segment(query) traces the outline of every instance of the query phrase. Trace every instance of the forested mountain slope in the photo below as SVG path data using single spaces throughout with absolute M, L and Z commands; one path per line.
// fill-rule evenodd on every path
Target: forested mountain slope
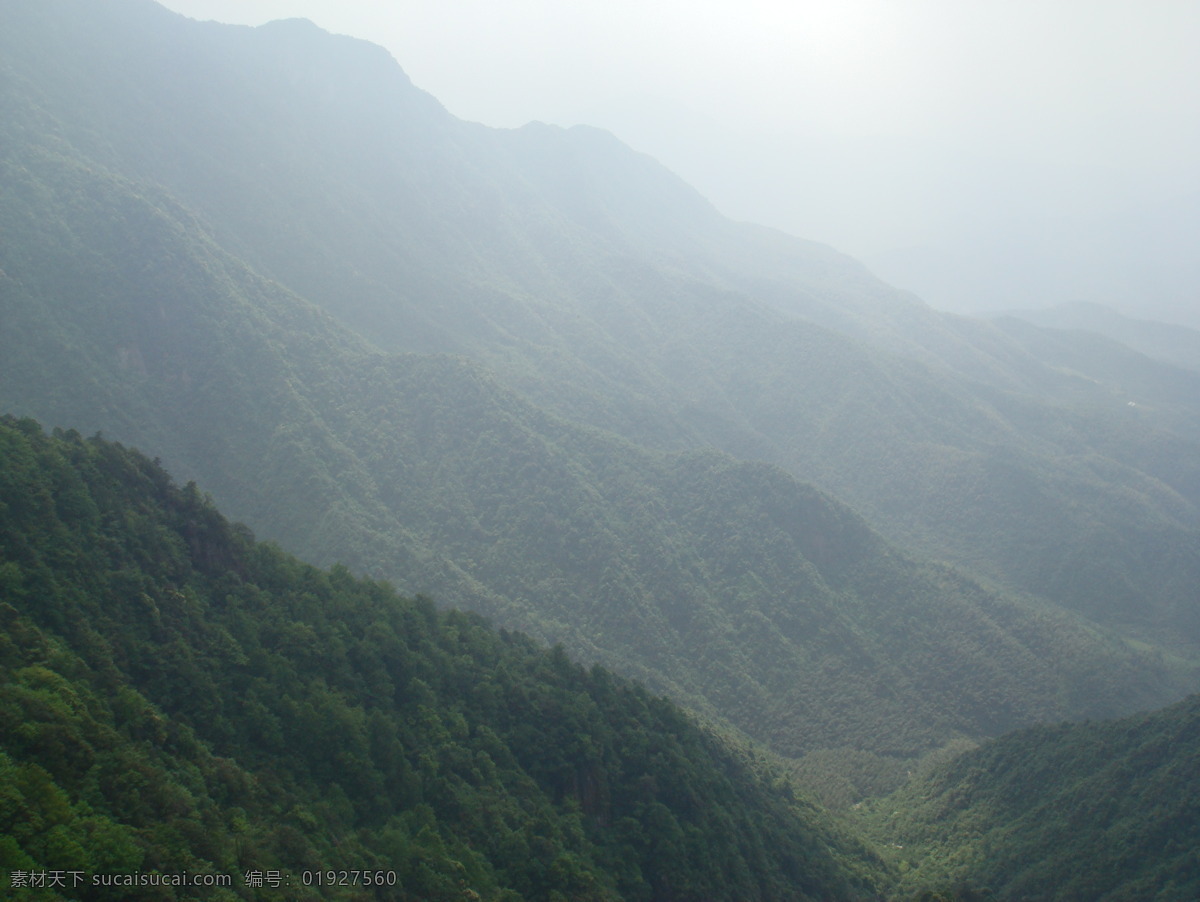
M 1193 586 L 1200 584 L 1200 452 L 1195 405 L 1158 395 L 1155 381 L 1127 384 L 1104 366 L 1078 371 L 1037 337 L 983 322 L 939 315 L 828 248 L 726 220 L 674 176 L 600 131 L 540 126 L 501 132 L 457 121 L 411 83 L 383 50 L 293 20 L 253 29 L 196 24 L 140 0 L 7 2 L 3 42 L 7 128 L 20 141 L 65 141 L 70 153 L 140 185 L 157 185 L 202 220 L 213 241 L 261 274 L 314 302 L 383 349 L 468 353 L 505 384 L 561 415 L 664 450 L 707 445 L 775 464 L 852 504 L 898 544 L 949 560 L 1153 642 L 1172 642 L 1193 654 L 1200 637 Z
M 229 524 L 191 484 L 178 490 L 161 468 L 132 450 L 72 433 L 47 438 L 34 421 L 0 420 L 0 770 L 0 866 L 6 873 L 52 870 L 111 875 L 149 873 L 233 876 L 230 889 L 85 886 L 70 898 L 443 899 L 852 899 L 874 895 L 869 881 L 882 872 L 866 849 L 831 831 L 814 809 L 796 801 L 674 706 L 598 668 L 584 669 L 518 635 L 495 632 L 473 615 L 437 612 L 430 602 L 400 597 L 391 587 L 309 567 Z M 328 869 L 380 874 L 381 886 L 342 888 L 320 885 Z M 254 891 L 243 880 L 249 872 L 280 875 L 286 884 Z
M 871 805 L 874 832 L 897 860 L 906 862 L 906 886 L 989 888 L 996 899 L 1160 900 L 1191 900 L 1200 896 L 1200 864 L 1195 853 L 1200 837 L 1200 697 L 1195 696 L 1164 710 L 1109 722 L 1037 727 L 1007 735 L 916 779 L 899 792 Z
M 168 197 L 43 149 L 28 148 L 4 173 L 5 213 L 17 240 L 5 246 L 2 396 L 16 407 L 158 449 L 266 534 L 325 563 L 341 562 L 562 643 L 585 660 L 600 660 L 791 754 L 846 745 L 892 755 L 915 755 L 957 736 L 981 737 L 1044 718 L 1111 714 L 1168 700 L 1191 678 L 1084 625 L 989 591 L 945 568 L 923 565 L 892 549 L 846 508 L 768 465 L 738 462 L 717 452 L 653 452 L 538 410 L 472 363 L 448 356 L 390 355 L 375 351 L 321 313 L 220 250 L 195 220 Z
M 1196 689 L 1200 626 L 1200 399 L 1195 374 L 1096 335 L 939 315 L 829 248 L 730 221 L 658 165 L 592 128 L 493 130 L 454 120 L 381 50 L 295 20 L 252 29 L 193 23 L 144 0 L 0 0 L 0 409 L 140 446 L 213 493 L 224 511 L 321 566 L 337 563 L 564 646 L 556 653 L 338 570 L 319 572 L 227 525 L 194 490 L 174 490 L 158 465 L 99 439 L 45 438 L 31 422 L 3 422 L 0 688 L 5 784 L 0 860 L 16 869 L 58 861 L 196 871 L 398 864 L 411 897 L 654 898 L 850 898 L 871 892 L 880 867 L 667 704 L 622 681 L 634 675 L 732 735 L 734 728 L 817 771 L 831 761 L 898 775 L 915 755 L 1036 722 L 1115 715 L 1172 701 Z M 1188 706 L 1135 721 L 1033 731 L 984 748 L 903 790 L 880 841 L 917 846 L 902 890 L 987 885 L 1018 899 L 1043 878 L 1065 897 L 1194 887 L 1171 842 L 1157 858 L 1138 838 L 1190 817 L 1184 751 L 1192 717 Z M 1026 854 L 1061 840 L 1056 812 L 1022 786 L 1044 778 L 1060 809 L 1097 817 L 1064 858 Z M 1119 784 L 1133 801 L 1116 809 L 1086 800 Z M 1113 854 L 1118 864 L 1073 874 L 1069 862 Z M 1107 749 L 1128 768 L 1115 773 L 1097 757 Z
M 312 87 L 283 64 L 334 66 L 317 81 L 332 90 L 339 65 L 381 91 L 395 85 L 408 106 L 382 110 L 397 146 L 425 156 L 393 169 L 420 186 L 441 184 L 438 167 L 465 165 L 445 134 L 491 141 L 494 133 L 450 120 L 380 53 L 293 22 L 260 31 L 195 25 L 150 5 L 122 1 L 92 6 L 60 22 L 69 53 L 55 64 L 9 47 L 0 150 L 0 406 L 155 449 L 179 473 L 202 480 L 233 515 L 323 565 L 337 561 L 493 617 L 615 667 L 790 754 L 845 745 L 905 757 L 963 735 L 977 738 L 1040 719 L 1115 714 L 1171 700 L 1195 682 L 1186 666 L 1130 647 L 1072 617 L 985 589 L 956 573 L 897 552 L 843 506 L 771 466 L 739 462 L 712 451 L 666 452 L 639 446 L 576 421 L 625 422 L 624 432 L 689 446 L 707 429 L 756 456 L 778 435 L 827 482 L 853 470 L 923 496 L 919 506 L 885 494 L 874 505 L 951 522 L 965 535 L 991 536 L 991 554 L 1045 554 L 1097 617 L 1187 644 L 1196 631 L 1189 502 L 1154 478 L 1083 453 L 1097 476 L 1072 494 L 1052 463 L 1004 444 L 970 455 L 949 445 L 941 410 L 952 410 L 955 441 L 981 442 L 994 431 L 1037 446 L 962 386 L 913 361 L 871 350 L 841 334 L 795 320 L 662 268 L 638 268 L 659 290 L 595 305 L 632 326 L 597 344 L 597 319 L 584 317 L 574 295 L 494 285 L 487 303 L 449 309 L 464 299 L 462 229 L 436 225 L 454 209 L 469 219 L 483 216 L 475 191 L 471 202 L 396 203 L 414 218 L 407 232 L 365 217 L 361 239 L 392 244 L 413 269 L 404 294 L 380 281 L 380 317 L 405 309 L 423 345 L 457 324 L 457 343 L 478 358 L 383 353 L 281 284 L 282 252 L 345 285 L 345 303 L 370 308 L 340 262 L 358 239 L 349 231 L 314 258 L 329 217 L 283 208 L 315 196 L 320 179 L 259 197 L 256 175 L 239 210 L 263 226 L 262 243 L 197 195 L 198 214 L 175 194 L 215 165 L 220 173 L 325 111 L 361 118 L 379 98 L 311 108 L 267 104 L 225 122 L 214 144 L 197 135 L 160 153 L 154 144 L 177 133 L 154 124 L 176 107 L 153 97 L 182 86 L 193 92 L 177 109 L 218 116 L 257 90 L 223 95 L 187 67 L 216 48 L 262 67 L 260 81 Z M 617 195 L 604 209 L 622 209 L 639 196 L 627 180 L 660 173 L 650 162 L 616 148 L 635 172 L 598 185 Z M 583 266 L 589 257 L 614 258 L 539 200 L 580 258 L 581 285 L 603 270 Z M 6 4 L 5 11 L 34 37 L 51 22 L 40 4 Z M 1090 532 L 1120 542 L 1103 561 L 1071 526 L 1086 513 Z M 128 81 L 143 59 L 173 59 L 175 76 Z M 319 196 L 362 214 L 368 193 L 343 184 L 344 193 Z M 446 263 L 421 268 L 408 238 L 441 247 Z M 1036 531 L 1028 527 L 1028 509 L 1049 487 L 1058 492 Z M 117 47 L 128 52 L 121 67 L 100 68 L 81 95 L 70 91 Z M 524 226 L 501 229 L 536 256 L 547 252 Z M 511 277 L 558 279 L 568 268 L 520 266 Z M 659 383 L 620 362 L 643 361 L 676 377 Z M 576 390 L 580 371 L 614 375 L 593 391 Z M 260 167 L 265 185 L 292 168 L 291 156 Z M 513 325 L 517 310 L 543 325 L 535 341 Z M 432 271 L 460 281 L 413 295 Z M 727 419 L 714 415 L 710 400 L 724 379 Z M 296 165 L 312 165 L 307 141 L 290 142 Z M 561 362 L 562 384 L 551 392 L 546 360 Z M 1148 561 L 1157 565 L 1151 581 L 1126 584 Z M 354 180 L 363 170 L 330 165 L 330 177 Z M 703 202 L 670 180 L 677 204 Z M 489 221 L 497 227 L 522 208 L 504 205 Z M 983 470 L 974 483 L 942 460 Z M 660 246 L 675 232 L 645 219 Z M 1129 611 L 1125 594 L 1145 591 L 1143 607 Z M 816 420 L 792 418 L 797 397 Z M 693 405 L 668 403 L 686 384 Z M 1007 520 L 994 518 L 996 496 L 1007 503 Z M 1044 482 L 1029 486 L 1029 459 Z M 259 217 L 279 214 L 275 232 Z

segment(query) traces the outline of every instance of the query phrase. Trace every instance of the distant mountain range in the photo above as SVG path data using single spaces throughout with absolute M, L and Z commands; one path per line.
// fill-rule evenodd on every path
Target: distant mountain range
M 1013 310 L 995 316 L 1010 316 L 1052 329 L 1093 332 L 1123 344 L 1151 358 L 1193 371 L 1200 371 L 1200 331 L 1175 324 L 1128 317 L 1097 303 L 1077 302 L 1033 310 Z

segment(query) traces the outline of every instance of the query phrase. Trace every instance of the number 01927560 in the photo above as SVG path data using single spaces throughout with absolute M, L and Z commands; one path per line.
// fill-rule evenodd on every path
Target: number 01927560
M 306 886 L 393 886 L 397 884 L 397 876 L 394 871 L 384 870 L 318 870 L 314 871 L 303 871 L 301 875 L 302 883 Z

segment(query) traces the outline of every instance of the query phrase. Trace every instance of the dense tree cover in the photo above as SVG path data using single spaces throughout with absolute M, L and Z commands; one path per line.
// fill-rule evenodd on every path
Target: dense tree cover
M 1177 900 L 1200 897 L 1200 862 L 1194 853 L 1200 840 L 1200 695 L 1168 708 L 1115 721 L 1037 727 L 1010 734 L 917 777 L 895 794 L 862 807 L 874 833 L 903 869 L 909 898 L 923 888 L 959 889 L 996 899 Z
M 1165 698 L 1172 688 L 1159 665 L 1071 622 L 984 590 L 947 569 L 920 565 L 893 551 L 849 511 L 777 470 L 712 453 L 658 454 L 548 416 L 460 359 L 374 353 L 311 308 L 228 260 L 161 195 L 132 195 L 129 184 L 32 150 L 8 182 L 14 218 L 34 191 L 70 228 L 71 241 L 50 234 L 27 250 L 43 259 L 31 266 L 9 249 L 9 365 L 0 377 L 6 397 L 25 397 L 24 410 L 52 408 L 90 430 L 110 425 L 181 460 L 258 528 L 328 564 L 336 560 L 478 610 L 643 679 L 789 754 L 848 745 L 890 756 L 914 755 L 960 735 L 979 737 L 1044 717 L 1108 713 Z M 153 248 L 152 255 L 117 265 L 115 253 L 79 254 L 104 242 Z M 88 386 L 67 394 L 64 383 Z
M 479 365 L 451 355 L 384 354 L 224 250 L 204 223 L 164 191 L 90 163 L 41 124 L 45 111 L 15 102 L 4 120 L 13 139 L 0 146 L 0 213 L 8 240 L 0 246 L 0 407 L 154 449 L 182 476 L 200 480 L 233 516 L 322 566 L 338 562 L 565 646 L 576 657 L 629 675 L 790 755 L 846 746 L 876 756 L 874 772 L 901 773 L 896 762 L 964 736 L 978 738 L 1038 720 L 1115 714 L 1175 699 L 1193 679 L 1186 668 L 1126 646 L 1082 623 L 987 589 L 944 567 L 919 563 L 893 549 L 847 509 L 778 469 L 707 451 L 670 453 L 648 450 L 596 429 L 574 425 L 533 405 Z
M 177 489 L 158 465 L 115 444 L 70 433 L 46 437 L 32 420 L 0 421 L 0 772 L 0 869 L 237 874 L 237 886 L 209 897 L 457 899 L 753 899 L 846 898 L 869 893 L 870 856 L 822 825 L 813 808 L 798 802 L 669 703 L 596 667 L 587 670 L 517 634 L 495 632 L 475 615 L 437 611 L 429 601 L 401 598 L 388 585 L 306 566 L 223 519 L 193 484 Z M 396 870 L 396 887 L 322 892 L 299 885 L 303 872 L 330 869 Z M 290 873 L 291 888 L 255 894 L 241 884 L 243 873 Z M 97 889 L 83 898 L 133 898 L 135 893 Z M 173 890 L 157 889 L 142 898 L 174 898 Z

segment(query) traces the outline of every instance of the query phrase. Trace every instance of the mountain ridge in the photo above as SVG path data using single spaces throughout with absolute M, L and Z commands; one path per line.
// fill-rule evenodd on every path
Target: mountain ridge
M 1029 891 L 1021 862 L 1002 857 L 1004 845 L 1047 851 L 1036 822 L 1046 811 L 1026 797 L 1011 820 L 987 800 L 930 812 L 923 791 L 956 798 L 997 787 L 969 769 L 991 760 L 1018 777 L 1028 738 L 1074 773 L 1071 748 L 1136 723 L 1166 724 L 1184 707 L 1101 726 L 1028 726 L 1128 714 L 1177 700 L 1200 686 L 1200 396 L 1193 375 L 1108 337 L 938 314 L 830 248 L 723 219 L 704 199 L 645 156 L 590 128 L 496 130 L 458 121 L 412 84 L 381 49 L 324 34 L 309 22 L 258 29 L 198 25 L 141 0 L 0 0 L 0 411 L 97 434 L 162 455 L 167 467 L 212 492 L 224 512 L 321 565 L 346 564 L 320 573 L 222 522 L 195 488 L 162 490 L 190 513 L 166 526 L 144 512 L 98 519 L 65 469 L 0 513 L 30 502 L 111 530 L 139 524 L 134 553 L 226 573 L 208 608 L 131 572 L 68 593 L 72 604 L 111 604 L 129 626 L 110 645 L 165 629 L 163 643 L 127 650 L 175 704 L 199 702 L 196 686 L 244 677 L 267 660 L 278 673 L 335 667 L 306 709 L 260 684 L 251 696 L 274 718 L 265 755 L 287 762 L 271 780 L 315 773 L 374 786 L 369 770 L 336 756 L 339 739 L 372 755 L 389 744 L 386 726 L 370 735 L 339 691 L 384 685 L 378 650 L 334 624 L 305 630 L 347 597 L 346 622 L 379 603 L 444 653 L 400 704 L 411 727 L 458 744 L 402 765 L 389 836 L 362 837 L 363 858 L 431 868 L 421 877 L 450 898 L 464 874 L 504 900 L 503 888 L 553 886 L 568 897 L 707 895 L 688 880 L 689 864 L 662 878 L 658 858 L 691 863 L 711 876 L 704 843 L 657 810 L 637 809 L 669 843 L 633 868 L 596 849 L 585 821 L 605 809 L 592 766 L 607 736 L 572 730 L 600 694 L 628 676 L 688 707 L 720 739 L 782 767 L 850 817 L 916 774 L 900 798 L 921 855 L 895 886 L 867 847 L 820 832 L 820 866 L 843 893 L 955 891 L 943 881 L 968 879 Z M 229 862 L 239 831 L 263 864 L 333 855 L 313 820 L 346 821 L 346 802 L 292 812 L 259 806 L 244 826 L 202 820 L 225 787 L 252 785 L 247 766 L 218 764 L 183 721 L 154 727 L 154 706 L 106 683 L 79 684 L 87 717 L 71 706 L 66 684 L 102 659 L 105 643 L 88 634 L 72 651 L 50 632 L 86 620 L 60 612 L 43 624 L 28 600 L 61 577 L 0 558 L 0 710 L 13 726 L 0 770 L 92 856 L 131 869 L 148 831 L 209 825 L 216 859 Z M 83 736 L 107 753 L 125 729 L 131 737 L 187 747 L 169 762 L 161 749 L 119 759 L 109 772 L 149 774 L 155 792 L 143 824 L 101 822 L 111 849 L 84 842 L 88 815 L 70 768 L 37 771 L 34 745 Z M 491 859 L 493 836 L 472 797 L 480 751 L 504 771 L 511 762 L 453 699 L 464 685 L 483 709 L 532 715 L 505 722 L 533 765 L 514 780 L 522 813 L 499 801 L 505 827 L 524 824 L 506 855 L 543 871 L 518 874 Z M 101 439 L 0 423 L 11 444 L 52 444 L 77 464 L 92 455 L 129 464 L 154 486 L 166 484 L 159 466 Z M 240 685 L 209 694 L 224 740 L 267 719 Z M 581 692 L 495 695 L 501 657 Z M 488 631 L 474 614 L 440 611 L 353 576 L 384 577 L 441 605 L 478 612 L 534 640 Z M 212 630 L 231 598 L 253 610 L 226 630 L 240 640 L 261 631 L 243 660 Z M 978 837 L 945 838 L 943 813 L 987 834 L 1003 874 L 978 867 Z M 251 554 L 283 593 L 241 587 L 236 554 Z M 659 770 L 679 816 L 704 815 L 686 781 Z M 782 768 L 750 794 L 815 813 L 789 795 Z M 713 841 L 752 886 L 754 854 Z M 686 721 L 664 702 L 629 703 L 662 718 L 669 732 Z M 15 832 L 0 859 L 42 862 Z M 1084 884 L 1122 890 L 1122 874 L 1097 867 Z M 943 759 L 984 744 L 929 777 L 916 758 Z M 1105 781 L 1088 781 L 1081 810 L 1102 805 Z M 451 806 L 429 813 L 413 800 L 427 789 Z M 628 795 L 644 800 L 659 790 L 633 773 Z M 439 811 L 457 811 L 471 836 L 449 827 Z M 191 802 L 167 787 L 187 770 Z M 1039 874 L 1072 865 L 1047 852 Z
M 476 363 L 449 355 L 385 355 L 217 247 L 188 215 L 121 179 L 33 153 L 21 173 L 40 188 L 10 193 L 9 217 L 23 210 L 44 220 L 46 192 L 63 200 L 56 221 L 72 222 L 71 242 L 43 235 L 31 249 L 43 262 L 4 266 L 26 282 L 5 297 L 9 365 L 0 374 L 0 395 L 26 412 L 56 411 L 55 420 L 153 448 L 234 505 L 237 517 L 326 564 L 338 561 L 471 608 L 637 676 L 794 754 L 819 745 L 853 743 L 892 754 L 912 755 L 957 736 L 1067 713 L 1111 713 L 1168 699 L 1179 676 L 1086 626 L 924 570 L 899 554 L 858 589 L 847 566 L 862 554 L 850 543 L 823 566 L 802 519 L 772 523 L 780 496 L 835 523 L 844 521 L 874 549 L 886 547 L 853 514 L 774 467 L 734 460 L 717 452 L 654 452 L 539 410 Z M 899 609 L 940 609 L 945 623 L 973 624 L 974 669 L 970 692 L 1007 694 L 998 723 L 956 714 L 963 687 L 944 680 L 935 694 L 918 690 L 921 669 L 938 653 L 934 634 L 914 632 L 912 646 L 889 649 L 876 638 L 888 619 L 886 596 L 896 591 L 910 599 Z M 1057 678 L 1037 663 L 1039 634 L 1058 645 L 1068 685 L 1096 687 L 1061 706 Z M 820 651 L 820 630 L 779 632 L 780 625 L 800 615 L 850 638 L 842 651 Z M 870 668 L 883 668 L 903 691 L 877 699 Z M 1017 652 L 1024 664 L 986 668 L 981 661 Z M 852 688 L 856 702 L 836 713 L 829 700 Z M 860 599 L 858 614 L 841 610 L 839 591 Z M 1106 662 L 1104 678 L 1087 675 L 1092 655 Z M 731 556 L 726 536 L 743 535 L 741 556 Z M 792 698 L 791 709 L 770 698 L 774 690 Z M 993 624 L 981 603 L 1006 613 Z M 1030 617 L 1043 628 L 1011 632 Z M 80 353 L 64 357 L 62 348 L 85 341 Z M 890 738 L 869 724 L 891 720 Z M 34 208 L 17 202 L 27 194 L 40 199 Z M 66 385 L 90 385 L 88 392 L 62 391 Z
M 1087 699 L 1089 656 L 1105 662 L 1101 690 L 1075 714 L 1164 702 L 1189 684 L 1188 668 L 1159 664 L 1109 631 L 1188 656 L 1200 641 L 1189 602 L 1197 513 L 1185 454 L 1163 454 L 1156 471 L 1144 470 L 1148 440 L 1191 444 L 1158 424 L 1154 410 L 1130 412 L 1106 386 L 1054 370 L 995 328 L 953 320 L 933 338 L 975 355 L 954 330 L 979 334 L 1032 369 L 1018 372 L 982 345 L 979 358 L 1000 373 L 989 382 L 958 376 L 953 360 L 935 366 L 779 310 L 782 300 L 756 298 L 736 260 L 752 252 L 791 273 L 788 292 L 855 322 L 896 300 L 879 342 L 901 345 L 937 317 L 900 293 L 854 295 L 855 279 L 878 288 L 862 268 L 829 250 L 772 234 L 772 240 L 808 253 L 786 258 L 726 221 L 660 167 L 592 131 L 536 128 L 503 134 L 456 121 L 399 75 L 381 88 L 401 98 L 380 125 L 310 81 L 312 64 L 288 56 L 293 41 L 327 42 L 308 26 L 226 30 L 162 18 L 205 67 L 277 39 L 285 60 L 248 94 L 201 93 L 204 106 L 164 101 L 201 90 L 193 69 L 143 80 L 157 101 L 147 107 L 112 66 L 157 72 L 128 33 L 106 48 L 78 29 L 65 46 L 88 48 L 61 65 L 69 80 L 95 65 L 87 129 L 76 148 L 53 123 L 79 104 L 7 83 L 6 258 L 6 370 L 0 373 L 0 402 L 24 414 L 156 448 L 188 478 L 200 476 L 237 518 L 317 559 L 337 553 L 367 573 L 404 576 L 451 602 L 519 618 L 521 627 L 590 655 L 600 644 L 566 617 L 597 602 L 588 542 L 607 551 L 619 604 L 635 604 L 655 627 L 630 637 L 658 642 L 663 581 L 651 562 L 626 567 L 650 538 L 676 573 L 686 575 L 688 548 L 706 538 L 680 503 L 666 524 L 638 513 L 635 498 L 705 500 L 662 455 L 712 446 L 773 464 L 864 511 L 908 562 L 875 588 L 866 634 L 885 621 L 888 590 L 984 625 L 979 598 L 1040 625 L 1070 652 L 1074 707 Z M 775 551 L 762 557 L 773 576 L 709 574 L 688 584 L 721 615 L 700 627 L 720 645 L 738 632 L 724 621 L 743 577 L 756 606 L 775 606 L 773 585 L 800 584 L 806 561 L 791 535 L 755 514 L 744 531 L 752 545 L 771 530 Z M 608 165 L 638 173 L 698 215 L 680 215 L 712 243 L 735 235 L 743 243 L 714 260 L 655 262 L 662 248 L 636 229 L 648 192 L 591 176 Z M 540 188 L 510 162 L 488 168 L 503 141 L 583 160 L 538 178 L 561 177 L 610 236 L 576 224 L 565 206 L 510 202 Z M 912 548 L 983 572 L 1000 591 L 910 568 Z M 1102 414 L 1013 391 L 1012 382 L 1080 388 Z M 1027 718 L 1063 716 L 1055 675 L 1014 707 Z M 905 754 L 954 738 L 960 712 L 928 714 L 941 728 L 903 740 Z M 11 51 L 31 85 L 55 54 L 31 39 Z M 741 482 L 763 512 L 774 489 L 751 464 L 722 464 Z M 744 672 L 641 671 L 688 691 L 720 672 L 736 683 Z M 23 7 L 38 27 L 77 28 L 49 6 Z M 508 518 L 511 536 L 502 554 L 481 522 Z M 1010 648 L 1009 624 L 976 629 L 999 649 Z M 823 604 L 835 623 L 841 615 L 820 586 L 794 604 Z M 928 710 L 913 679 L 901 680 L 914 710 Z M 530 475 L 541 468 L 560 482 L 557 497 Z M 786 655 L 814 674 L 803 641 Z M 934 644 L 918 633 L 909 654 L 932 655 Z M 403 343 L 456 356 L 398 354 Z M 764 725 L 770 694 L 751 687 Z M 872 705 L 879 701 L 869 679 L 855 690 Z M 861 658 L 899 665 L 879 646 Z M 360 43 L 332 38 L 334 47 L 353 56 Z M 920 313 L 899 331 L 890 323 L 913 309 Z M 373 49 L 369 65 L 400 68 Z M 1024 677 L 998 665 L 1008 687 Z M 587 539 L 563 546 L 564 527 Z M 734 274 L 705 282 L 718 263 Z M 847 271 L 851 288 L 826 292 Z M 88 7 L 99 35 L 105 11 Z

